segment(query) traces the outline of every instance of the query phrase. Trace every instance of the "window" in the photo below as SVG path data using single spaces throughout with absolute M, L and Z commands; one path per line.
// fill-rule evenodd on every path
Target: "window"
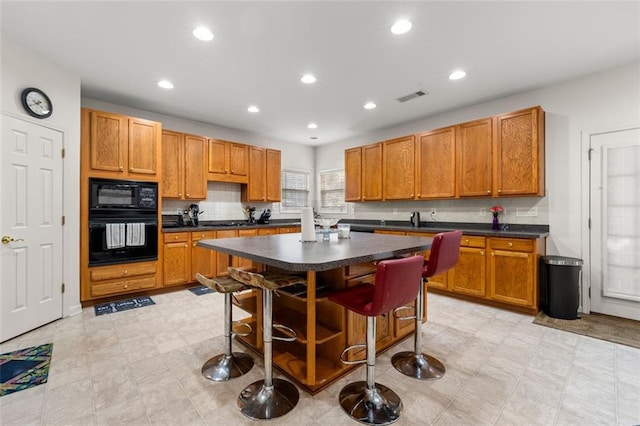
M 300 211 L 301 207 L 309 207 L 309 182 L 310 172 L 306 171 L 283 170 L 281 184 L 282 188 L 281 211 L 290 212 Z
M 320 206 L 319 210 L 322 212 L 345 213 L 347 212 L 347 206 L 345 200 L 345 177 L 343 168 L 338 170 L 327 170 L 319 172 L 320 180 Z

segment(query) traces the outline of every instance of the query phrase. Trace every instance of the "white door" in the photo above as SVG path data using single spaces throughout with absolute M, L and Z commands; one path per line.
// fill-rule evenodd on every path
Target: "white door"
M 590 197 L 590 208 L 591 226 L 590 241 L 591 311 L 640 321 L 640 128 L 590 135 L 591 156 Z
M 2 240 L 0 247 L 0 311 L 0 343 L 62 317 L 62 296 L 63 230 L 62 226 L 63 202 L 63 186 L 62 133 L 39 125 L 3 115 L 2 120 L 0 159 L 0 202 L 2 207 L 0 213 L 0 233 Z

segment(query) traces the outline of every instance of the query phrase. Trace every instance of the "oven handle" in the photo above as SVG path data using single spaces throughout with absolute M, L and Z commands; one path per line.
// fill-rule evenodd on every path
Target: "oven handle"
M 94 229 L 105 228 L 107 224 L 114 223 L 143 223 L 147 226 L 158 226 L 158 221 L 154 219 L 154 220 L 131 219 L 115 218 L 112 219 L 104 220 L 103 219 L 99 220 L 93 220 L 89 221 L 89 229 Z

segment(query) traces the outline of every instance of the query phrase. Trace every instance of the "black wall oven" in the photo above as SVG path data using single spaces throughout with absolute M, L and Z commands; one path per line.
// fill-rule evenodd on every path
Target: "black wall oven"
M 93 266 L 144 261 L 157 260 L 158 250 L 158 187 L 157 183 L 107 179 L 91 178 L 89 185 L 89 265 Z

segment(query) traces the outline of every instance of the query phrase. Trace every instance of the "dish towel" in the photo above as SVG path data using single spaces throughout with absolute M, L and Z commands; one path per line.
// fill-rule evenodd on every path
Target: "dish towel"
M 125 223 L 107 223 L 106 226 L 106 243 L 107 249 L 114 249 L 121 248 L 125 247 Z
M 145 223 L 126 223 L 126 246 L 145 246 Z

